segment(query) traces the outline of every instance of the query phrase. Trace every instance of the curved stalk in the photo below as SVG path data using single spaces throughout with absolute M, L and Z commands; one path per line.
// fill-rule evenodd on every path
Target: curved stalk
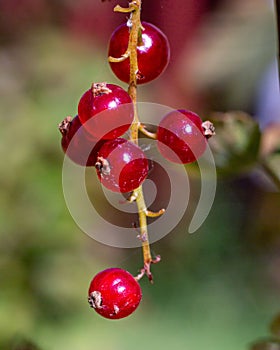
M 130 129 L 130 141 L 138 145 L 138 134 L 140 130 L 144 131 L 139 120 L 137 106 L 137 77 L 138 71 L 137 48 L 139 40 L 139 34 L 142 29 L 141 22 L 141 0 L 135 0 L 131 1 L 128 8 L 123 8 L 118 5 L 114 8 L 114 11 L 127 13 L 130 12 L 130 31 L 128 47 L 124 55 L 119 58 L 109 57 L 109 61 L 114 62 L 120 62 L 126 59 L 130 59 L 130 75 L 128 91 L 133 103 L 134 109 L 134 119 Z M 151 264 L 160 261 L 160 257 L 158 256 L 154 259 L 152 259 L 147 226 L 147 217 L 155 217 L 163 214 L 165 210 L 161 209 L 158 213 L 153 213 L 148 210 L 147 209 L 145 202 L 142 186 L 141 186 L 134 190 L 131 197 L 137 203 L 140 231 L 139 238 L 142 244 L 143 258 L 144 265 L 139 274 L 135 278 L 138 280 L 146 275 L 152 283 L 153 277 L 150 268 Z

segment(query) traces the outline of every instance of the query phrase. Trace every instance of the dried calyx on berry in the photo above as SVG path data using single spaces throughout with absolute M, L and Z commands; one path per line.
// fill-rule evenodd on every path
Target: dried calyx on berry
M 215 128 L 212 122 L 208 121 L 206 121 L 202 123 L 202 127 L 204 130 L 204 136 L 208 139 L 213 136 L 215 135 Z
M 61 146 L 66 156 L 72 160 L 75 163 L 82 166 L 95 166 L 97 159 L 97 155 L 100 148 L 106 140 L 96 140 L 90 136 L 81 123 L 79 117 L 75 116 L 72 120 L 72 116 L 67 116 L 58 126 L 62 136 L 61 142 Z
M 96 97 L 101 95 L 106 94 L 112 93 L 112 90 L 108 87 L 106 82 L 103 82 L 99 83 L 93 83 L 91 88 L 93 95 L 93 97 Z
M 106 175 L 110 175 L 111 169 L 110 165 L 108 160 L 103 158 L 103 157 L 98 156 L 97 159 L 97 163 L 96 161 L 95 166 L 97 170 L 100 174 L 101 178 L 102 177 Z

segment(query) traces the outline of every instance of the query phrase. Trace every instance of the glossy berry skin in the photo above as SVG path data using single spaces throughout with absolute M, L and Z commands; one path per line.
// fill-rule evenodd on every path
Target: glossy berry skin
M 96 166 L 97 174 L 102 184 L 111 191 L 124 193 L 132 191 L 140 186 L 147 176 L 149 168 L 148 166 L 148 162 L 143 151 L 136 145 L 122 138 L 118 138 L 116 139 L 105 142 L 99 151 Z
M 142 298 L 142 292 L 139 284 L 131 274 L 125 270 L 118 268 L 109 268 L 98 273 L 91 281 L 88 293 L 88 301 L 91 307 L 93 307 L 96 312 L 102 316 L 109 319 L 120 319 L 128 316 L 136 310 Z
M 171 112 L 164 117 L 159 124 L 157 132 L 158 148 L 161 154 L 170 161 L 177 163 L 190 163 L 195 161 L 205 152 L 207 144 L 207 140 L 204 134 L 204 130 L 202 126 L 202 121 L 198 115 L 190 111 L 184 110 L 177 110 Z
M 78 114 L 81 122 L 90 134 L 97 139 L 113 139 L 122 135 L 127 131 L 131 124 L 134 116 L 133 111 L 133 106 L 132 101 L 129 95 L 125 90 L 118 86 L 113 84 L 100 83 L 92 84 L 92 87 L 83 94 L 78 105 Z
M 170 48 L 168 40 L 164 33 L 158 28 L 152 24 L 146 22 L 142 22 L 143 29 L 142 32 L 142 39 L 138 44 L 137 48 L 138 70 L 137 84 L 141 84 L 149 82 L 158 77 L 165 69 L 170 59 Z M 110 39 L 109 44 L 108 55 L 115 58 L 119 58 L 126 52 L 129 40 L 129 28 L 126 22 L 115 29 Z M 129 78 L 130 62 L 128 58 L 121 62 L 109 62 L 112 70 L 117 77 L 122 81 L 129 83 Z
M 59 125 L 59 129 L 62 135 L 61 144 L 63 150 L 66 155 L 74 162 L 79 165 L 84 166 L 95 166 L 97 159 L 97 153 L 106 140 L 101 140 L 99 141 L 92 138 L 87 132 L 82 125 L 77 115 L 73 119 L 70 117 L 66 117 Z

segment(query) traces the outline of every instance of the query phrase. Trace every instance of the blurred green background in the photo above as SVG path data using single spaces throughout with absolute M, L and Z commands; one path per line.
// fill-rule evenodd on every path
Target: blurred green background
M 67 115 L 75 115 L 79 98 L 94 80 L 116 82 L 106 61 L 106 47 L 108 37 L 117 24 L 125 20 L 124 16 L 113 14 L 112 9 L 118 2 L 80 1 L 13 1 L 0 1 L 0 106 L 1 110 L 0 155 L 2 162 L 0 176 L 0 349 L 32 349 L 31 345 L 20 348 L 21 339 L 25 339 L 37 345 L 41 350 L 88 350 L 100 348 L 108 350 L 144 349 L 233 350 L 247 349 L 250 343 L 268 334 L 268 326 L 271 320 L 280 310 L 280 255 L 280 196 L 273 186 L 257 170 L 225 177 L 219 176 L 216 198 L 209 216 L 199 231 L 192 235 L 187 235 L 188 215 L 178 225 L 174 231 L 151 247 L 154 252 L 162 256 L 162 262 L 153 268 L 155 282 L 152 286 L 142 279 L 143 299 L 138 311 L 128 318 L 117 321 L 108 321 L 98 316 L 87 305 L 87 291 L 90 280 L 99 270 L 118 265 L 136 274 L 142 263 L 141 250 L 112 248 L 96 242 L 79 230 L 69 213 L 64 201 L 61 176 L 63 157 L 57 125 Z M 153 83 L 139 88 L 139 98 L 145 101 L 162 103 L 206 113 L 216 110 L 242 109 L 253 114 L 257 82 L 276 53 L 275 18 L 271 7 L 262 1 L 213 1 L 189 2 L 188 19 L 177 21 L 168 1 L 154 1 L 150 10 L 148 2 L 143 0 L 143 16 L 166 30 L 174 50 L 170 66 L 164 75 Z M 211 37 L 214 43 L 221 40 L 226 30 L 236 39 L 228 45 L 230 34 L 224 38 L 226 44 L 222 49 L 205 52 L 205 41 L 212 28 Z M 193 62 L 205 62 L 204 77 L 194 68 Z M 191 198 L 196 198 L 200 191 L 194 176 Z M 172 5 L 182 13 L 185 0 Z M 185 69 L 189 81 L 183 80 L 180 73 Z M 223 18 L 221 27 L 218 31 L 216 20 Z M 249 55 L 242 48 L 255 48 Z M 192 36 L 190 30 L 187 20 L 192 21 Z M 207 74 L 207 66 L 215 78 Z M 188 62 L 188 50 L 192 59 Z M 207 64 L 208 53 L 212 57 Z M 249 39 L 244 43 L 245 33 Z

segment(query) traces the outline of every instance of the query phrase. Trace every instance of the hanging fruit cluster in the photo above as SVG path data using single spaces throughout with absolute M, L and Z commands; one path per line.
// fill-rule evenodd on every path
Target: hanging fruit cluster
M 150 265 L 159 261 L 160 257 L 152 259 L 150 250 L 147 226 L 147 217 L 154 217 L 164 214 L 164 208 L 155 213 L 149 211 L 146 207 L 141 184 L 146 180 L 149 170 L 149 164 L 144 152 L 138 145 L 138 136 L 139 130 L 148 137 L 156 139 L 159 152 L 166 158 L 172 162 L 184 164 L 196 161 L 206 151 L 207 139 L 215 133 L 212 123 L 202 121 L 198 115 L 190 111 L 180 109 L 163 116 L 156 133 L 151 133 L 141 123 L 138 117 L 137 106 L 137 85 L 150 82 L 157 78 L 165 69 L 170 59 L 170 49 L 168 39 L 161 30 L 152 24 L 140 21 L 141 5 L 141 0 L 130 1 L 128 8 L 114 7 L 116 12 L 130 13 L 130 19 L 114 31 L 109 41 L 109 64 L 115 75 L 122 81 L 129 84 L 128 92 L 119 86 L 102 82 L 93 84 L 81 97 L 78 106 L 78 114 L 73 118 L 67 117 L 60 123 L 59 128 L 62 135 L 61 145 L 64 152 L 72 161 L 82 166 L 90 166 L 95 167 L 98 178 L 103 186 L 114 192 L 129 193 L 129 201 L 136 201 L 138 209 L 140 233 L 139 237 L 142 242 L 144 265 L 137 277 L 133 277 L 130 273 L 119 268 L 112 268 L 99 272 L 91 282 L 88 293 L 88 300 L 91 307 L 102 316 L 111 319 L 123 318 L 131 314 L 139 305 L 142 295 L 141 289 L 138 281 L 146 274 L 151 283 L 153 279 L 150 269 Z M 125 136 L 128 131 L 129 137 Z

